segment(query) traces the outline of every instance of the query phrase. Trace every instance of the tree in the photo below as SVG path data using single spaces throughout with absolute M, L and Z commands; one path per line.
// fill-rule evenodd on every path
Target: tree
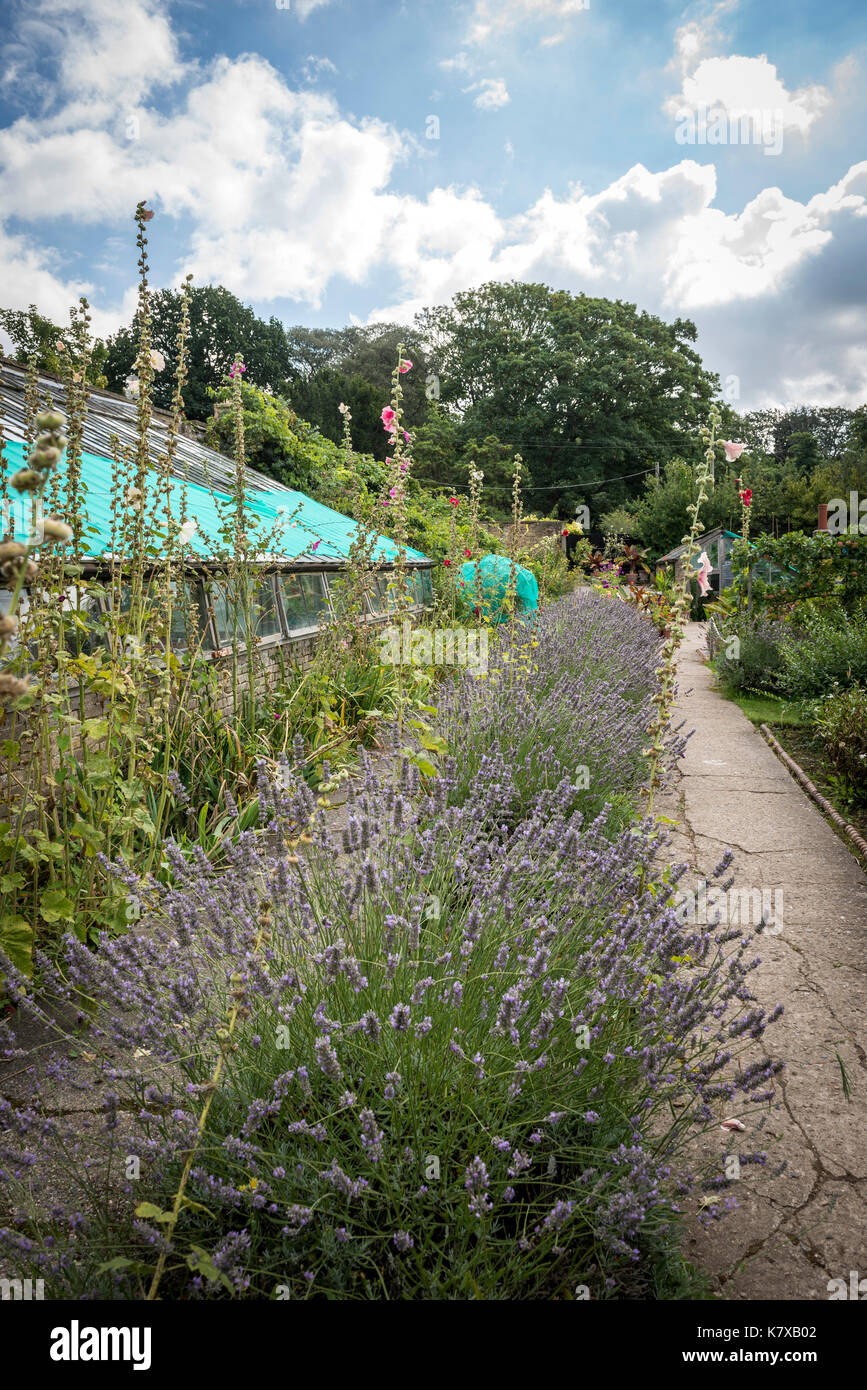
M 769 408 L 746 413 L 741 418 L 737 438 L 745 443 L 751 451 L 772 454 L 779 463 L 787 458 L 793 437 L 808 433 L 814 437 L 820 456 L 830 459 L 839 458 L 846 449 L 854 412 L 844 407 L 813 407 L 804 405 L 793 409 Z
M 15 353 L 15 360 L 22 364 L 34 359 L 40 370 L 53 375 L 63 376 L 63 353 L 70 348 L 69 334 L 40 313 L 35 305 L 31 304 L 26 311 L 18 310 L 0 309 L 0 327 L 11 340 Z M 107 349 L 102 340 L 96 340 L 92 346 L 86 377 L 94 386 L 105 387 L 107 383 L 104 373 Z
M 354 446 L 360 451 L 372 454 L 381 460 L 385 458 L 388 450 L 388 436 L 383 428 L 381 413 L 385 403 L 379 390 L 358 374 L 349 377 L 334 367 L 325 367 L 306 378 L 296 381 L 289 389 L 289 397 L 299 416 L 308 421 L 326 437 L 339 444 L 343 437 L 343 420 L 338 408 L 341 403 L 349 405 L 352 416 L 352 434 Z
M 555 291 L 540 283 L 492 283 L 456 295 L 452 303 L 421 312 L 416 323 L 430 350 L 432 368 L 440 377 L 442 402 L 461 411 L 463 438 L 493 435 L 521 453 L 529 467 L 528 499 L 570 516 L 584 486 L 594 485 L 593 502 L 600 512 L 625 503 L 641 485 L 621 475 L 639 472 L 653 457 L 696 456 L 701 448 L 697 433 L 719 384 L 716 377 L 704 370 L 692 346 L 697 330 L 687 319 L 668 324 L 625 303 Z
M 203 286 L 191 291 L 188 344 L 188 374 L 183 393 L 187 417 L 205 421 L 213 410 L 210 391 L 223 385 L 237 352 L 242 355 L 247 371 L 247 379 L 267 391 L 283 395 L 296 373 L 290 359 L 286 331 L 275 317 L 265 322 L 223 286 Z M 163 290 L 154 293 L 151 300 L 151 345 L 162 354 L 167 366 L 155 375 L 153 387 L 154 405 L 167 411 L 171 405 L 181 318 L 182 297 L 179 291 Z M 107 377 L 110 389 L 123 394 L 128 378 L 134 374 L 138 348 L 137 320 L 108 339 Z
M 434 402 L 429 408 L 426 422 L 415 434 L 413 440 L 414 478 L 424 486 L 466 492 L 469 484 L 469 471 L 472 466 L 484 473 L 483 490 L 485 505 L 499 511 L 509 511 L 514 472 L 514 451 L 494 436 L 487 436 L 480 442 L 473 438 L 464 440 L 460 421 L 457 416 Z
M 689 530 L 691 523 L 689 508 L 695 501 L 695 473 L 691 463 L 676 458 L 668 463 L 658 481 L 655 477 L 648 480 L 637 506 L 633 507 L 635 531 L 654 560 L 678 546 Z M 740 527 L 740 505 L 733 476 L 723 475 L 716 483 L 702 507 L 702 530 L 709 531 L 718 526 L 737 531 Z

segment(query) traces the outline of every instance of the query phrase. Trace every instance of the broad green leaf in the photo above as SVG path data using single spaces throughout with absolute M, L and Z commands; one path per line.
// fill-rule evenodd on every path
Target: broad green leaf
M 62 920 L 73 921 L 74 903 L 60 890 L 49 890 L 41 895 L 39 903 L 40 916 L 47 922 L 51 923 Z
M 32 952 L 34 933 L 28 921 L 18 914 L 9 914 L 0 919 L 0 946 L 14 966 L 28 976 L 32 973 Z

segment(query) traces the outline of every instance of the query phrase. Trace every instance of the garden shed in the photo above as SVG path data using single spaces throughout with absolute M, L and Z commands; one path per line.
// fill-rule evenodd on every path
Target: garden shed
M 704 551 L 713 565 L 707 577 L 713 593 L 717 593 L 731 586 L 733 580 L 732 551 L 735 542 L 740 539 L 739 535 L 720 527 L 707 532 L 697 540 L 695 553 L 691 562 L 692 576 L 696 575 L 699 568 L 699 558 Z M 683 561 L 687 548 L 686 544 L 682 544 L 660 558 L 659 565 L 673 565 L 676 580 L 682 578 L 684 569 Z
M 708 574 L 708 580 L 712 593 L 716 595 L 732 585 L 734 576 L 732 561 L 732 554 L 735 543 L 741 539 L 740 535 L 720 527 L 707 532 L 697 540 L 695 553 L 692 559 L 692 578 L 697 575 L 701 554 L 706 553 L 711 562 L 712 567 Z M 750 571 L 771 584 L 784 573 L 779 565 L 763 559 L 759 559 L 750 563 Z M 660 558 L 659 565 L 673 565 L 676 580 L 683 575 L 683 560 L 687 547 L 683 543 Z

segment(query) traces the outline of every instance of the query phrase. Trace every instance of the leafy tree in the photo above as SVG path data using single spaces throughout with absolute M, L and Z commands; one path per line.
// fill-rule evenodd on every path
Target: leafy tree
M 658 481 L 654 477 L 647 481 L 642 497 L 633 509 L 636 533 L 654 560 L 679 545 L 689 530 L 691 519 L 688 509 L 695 499 L 695 474 L 691 463 L 676 458 L 667 465 Z M 702 509 L 703 528 L 708 532 L 718 526 L 736 531 L 740 530 L 740 504 L 734 479 L 731 475 L 719 476 Z
M 351 493 L 343 448 L 323 436 L 309 423 L 298 417 L 287 401 L 263 391 L 252 383 L 241 381 L 246 458 L 251 466 L 289 487 L 305 492 L 339 511 L 351 510 Z M 231 408 L 232 388 L 224 385 L 213 393 L 215 409 L 206 426 L 206 441 L 214 448 L 230 456 L 234 448 L 235 424 Z M 352 465 L 355 476 L 368 491 L 378 493 L 383 486 L 387 471 L 369 455 L 355 454 Z
M 10 339 L 14 348 L 15 360 L 23 364 L 34 358 L 40 370 L 53 375 L 63 375 L 63 350 L 57 345 L 66 342 L 66 332 L 40 313 L 35 305 L 31 304 L 26 311 L 18 310 L 0 309 L 0 327 Z M 93 345 L 86 378 L 95 386 L 105 387 L 107 382 L 104 370 L 108 350 L 101 340 L 96 340 Z
M 289 389 L 289 397 L 298 414 L 318 429 L 322 435 L 338 444 L 343 436 L 343 425 L 339 407 L 342 402 L 349 406 L 352 414 L 352 431 L 354 443 L 360 451 L 372 454 L 381 460 L 385 458 L 388 450 L 388 436 L 383 428 L 381 413 L 386 402 L 377 388 L 358 374 L 349 377 L 334 367 L 326 367 L 309 376 L 296 381 Z
M 456 295 L 451 304 L 423 311 L 416 323 L 430 348 L 432 367 L 440 375 L 442 402 L 461 410 L 464 438 L 492 435 L 519 450 L 529 464 L 529 502 L 542 497 L 546 509 L 554 503 L 561 515 L 571 515 L 582 488 L 603 479 L 603 488 L 593 493 L 597 509 L 607 511 L 634 496 L 637 484 L 619 476 L 642 469 L 652 457 L 697 456 L 701 444 L 696 434 L 718 385 L 717 378 L 704 370 L 692 346 L 697 330 L 688 319 L 667 323 L 628 304 L 552 290 L 541 283 L 491 283 Z
M 414 476 L 422 485 L 464 492 L 468 490 L 470 466 L 475 467 L 484 474 L 483 492 L 486 505 L 500 511 L 509 509 L 514 470 L 514 451 L 494 436 L 487 436 L 480 442 L 474 438 L 464 439 L 460 419 L 434 402 L 430 407 L 426 423 L 415 433 L 413 441 Z
M 210 392 L 223 384 L 237 352 L 243 356 L 249 380 L 267 391 L 284 394 L 295 371 L 291 363 L 285 329 L 274 316 L 266 323 L 223 286 L 204 286 L 193 289 L 190 302 L 188 347 L 189 367 L 184 390 L 185 411 L 190 419 L 206 420 L 213 406 Z M 183 300 L 179 291 L 160 290 L 151 297 L 151 338 L 153 347 L 161 353 L 167 366 L 154 377 L 153 398 L 157 408 L 170 409 Z M 110 389 L 123 393 L 127 379 L 134 374 L 137 351 L 137 324 L 135 320 L 108 340 L 107 376 Z
M 308 328 L 302 325 L 294 325 L 286 330 L 288 353 L 294 375 L 301 379 L 307 379 L 326 368 L 336 368 L 349 346 L 351 330 Z
M 772 455 L 779 464 L 786 460 L 793 437 L 807 433 L 814 437 L 820 457 L 832 459 L 840 457 L 846 449 L 854 412 L 844 407 L 830 407 L 818 408 L 805 405 L 788 410 L 770 408 L 749 412 L 740 417 L 739 432 L 730 436 L 745 442 L 752 453 L 762 452 Z

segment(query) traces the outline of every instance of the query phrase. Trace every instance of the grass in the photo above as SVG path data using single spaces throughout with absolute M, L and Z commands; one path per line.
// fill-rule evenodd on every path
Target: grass
M 785 700 L 764 693 L 731 691 L 723 686 L 718 686 L 720 693 L 737 705 L 750 721 L 758 726 L 763 723 L 773 726 L 785 726 L 797 728 L 808 728 L 807 721 L 798 708 L 789 704 Z

